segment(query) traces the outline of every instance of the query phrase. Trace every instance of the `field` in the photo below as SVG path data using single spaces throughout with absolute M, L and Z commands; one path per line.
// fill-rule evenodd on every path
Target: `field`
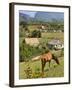
M 47 32 L 49 33 L 43 33 L 41 34 L 42 38 L 39 38 L 40 42 L 45 42 L 45 43 L 55 38 L 60 39 L 62 42 L 64 39 L 64 33 L 63 32 L 59 33 L 59 32 L 54 33 L 56 32 L 51 33 Z M 25 37 L 20 37 L 20 44 L 22 42 Z
M 19 72 L 20 70 L 20 74 L 19 78 L 21 79 L 34 78 L 41 78 L 42 77 L 41 72 L 41 61 L 40 60 L 34 61 L 29 60 L 31 61 L 27 62 L 24 62 L 20 63 L 20 67 L 19 65 L 20 69 Z M 55 62 L 55 61 L 52 60 L 50 68 L 49 69 L 49 64 L 47 61 L 44 71 L 44 75 L 45 79 L 47 76 L 47 78 L 54 77 L 63 77 L 64 75 L 64 60 L 63 59 L 65 58 L 61 57 L 59 58 L 60 64 L 61 65 L 57 65 Z
M 62 31 L 61 33 L 57 32 L 52 32 L 54 33 L 42 33 L 42 38 L 46 39 L 44 38 L 51 39 L 58 38 L 63 41 L 64 39 L 64 33 Z
M 41 67 L 42 69 L 41 64 L 41 60 L 34 61 L 30 60 L 26 62 L 20 62 L 19 67 L 19 78 L 21 79 L 25 79 L 30 78 L 28 79 L 33 78 L 42 78 L 42 74 Z M 54 77 L 63 77 L 64 75 L 64 57 L 62 56 L 59 55 L 61 55 L 61 51 L 57 51 L 53 50 L 50 52 L 52 52 L 58 56 L 60 56 L 59 58 L 60 64 L 61 65 L 57 65 L 55 62 L 55 61 L 52 60 L 50 68 L 49 69 L 49 64 L 47 61 L 44 71 L 44 75 L 45 79 L 47 76 L 47 78 Z M 57 32 L 49 33 L 50 32 L 46 33 L 41 33 L 42 36 L 40 37 L 42 38 L 38 38 L 40 43 L 43 45 L 47 43 L 51 40 L 55 38 L 59 38 L 62 42 L 64 39 L 64 34 L 62 31 L 61 33 Z M 20 44 L 21 44 L 25 37 L 20 37 Z

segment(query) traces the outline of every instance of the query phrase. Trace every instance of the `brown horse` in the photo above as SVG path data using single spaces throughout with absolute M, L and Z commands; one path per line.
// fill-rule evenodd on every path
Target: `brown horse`
M 52 59 L 55 60 L 56 63 L 59 64 L 60 64 L 58 59 L 55 55 L 50 52 L 49 51 L 48 53 L 41 55 L 40 59 L 41 57 L 42 67 L 42 78 L 44 75 L 44 69 L 46 62 L 49 62 L 49 66 L 50 68 L 50 63 Z

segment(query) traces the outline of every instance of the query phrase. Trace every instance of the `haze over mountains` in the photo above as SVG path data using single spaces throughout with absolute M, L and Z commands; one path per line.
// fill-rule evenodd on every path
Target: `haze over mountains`
M 53 21 L 54 20 L 60 21 L 64 21 L 64 13 L 58 12 L 36 12 L 35 16 L 33 17 L 32 17 L 28 14 L 27 14 L 20 12 L 19 13 L 19 18 L 20 22 L 23 21 L 25 22 L 36 21 L 49 22 Z

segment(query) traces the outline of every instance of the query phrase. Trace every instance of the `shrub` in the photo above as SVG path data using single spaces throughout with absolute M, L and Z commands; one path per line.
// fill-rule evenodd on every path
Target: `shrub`
M 36 37 L 40 38 L 41 36 L 41 32 L 36 30 L 35 29 L 32 33 L 31 37 Z
M 24 70 L 27 78 L 32 78 L 32 70 L 29 65 L 26 69 L 27 70 Z

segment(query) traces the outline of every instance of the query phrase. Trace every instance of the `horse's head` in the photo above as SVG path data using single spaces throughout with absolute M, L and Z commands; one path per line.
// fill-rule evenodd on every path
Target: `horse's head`
M 57 64 L 60 64 L 58 57 L 53 55 L 53 59 L 55 60 Z

